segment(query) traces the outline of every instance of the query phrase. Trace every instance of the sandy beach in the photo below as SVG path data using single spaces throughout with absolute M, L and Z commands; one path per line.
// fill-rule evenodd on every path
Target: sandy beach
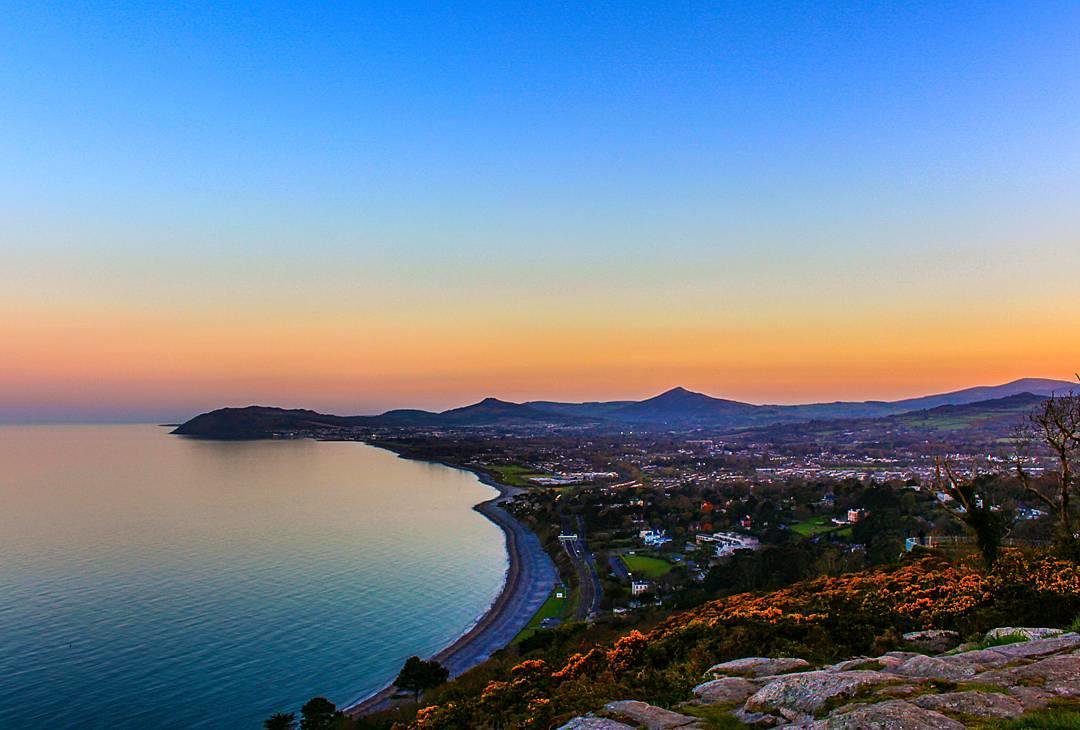
M 481 482 L 499 491 L 496 497 L 476 505 L 474 509 L 500 527 L 505 535 L 509 564 L 502 590 L 490 607 L 472 627 L 451 644 L 431 657 L 446 666 L 454 677 L 483 662 L 495 652 L 504 647 L 523 629 L 551 593 L 558 579 L 557 570 L 535 535 L 511 515 L 502 505 L 521 490 L 498 483 L 485 473 L 453 464 L 445 464 L 454 468 L 465 469 L 476 474 Z M 342 708 L 348 716 L 357 716 L 389 708 L 394 692 L 394 686 L 390 685 L 382 690 Z

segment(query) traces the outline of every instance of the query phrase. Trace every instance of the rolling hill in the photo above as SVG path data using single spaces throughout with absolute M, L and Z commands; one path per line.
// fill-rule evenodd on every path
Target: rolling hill
M 223 408 L 199 415 L 182 424 L 172 432 L 176 434 L 217 439 L 233 439 L 237 440 L 265 438 L 274 434 L 308 430 L 324 427 L 337 427 L 350 425 L 352 419 L 300 409 L 285 409 L 261 406 L 249 406 L 241 408 Z
M 895 401 L 840 402 L 800 405 L 759 405 L 723 399 L 677 387 L 646 400 L 579 403 L 545 402 L 514 403 L 489 397 L 475 404 L 439 412 L 410 409 L 392 410 L 376 416 L 341 416 L 260 406 L 221 409 L 202 414 L 181 425 L 173 433 L 202 437 L 238 439 L 259 438 L 290 432 L 349 427 L 394 428 L 473 428 L 490 427 L 521 428 L 625 428 L 675 430 L 711 429 L 721 431 L 783 424 L 885 418 L 909 414 L 909 421 L 964 423 L 1034 405 L 1051 394 L 1080 390 L 1077 384 L 1064 381 L 1028 378 L 997 386 L 982 386 L 953 392 Z

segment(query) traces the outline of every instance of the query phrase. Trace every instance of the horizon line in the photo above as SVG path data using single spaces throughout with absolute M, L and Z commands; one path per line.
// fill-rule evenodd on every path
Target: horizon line
M 606 400 L 558 400 L 539 398 L 524 400 L 509 400 L 490 395 L 442 410 L 398 407 L 378 411 L 347 414 L 329 412 L 301 406 L 292 407 L 250 403 L 238 406 L 224 405 L 196 412 L 191 416 L 134 417 L 129 415 L 114 417 L 103 416 L 99 417 L 81 414 L 66 418 L 62 415 L 54 417 L 42 416 L 5 420 L 0 412 L 0 426 L 95 425 L 152 425 L 165 427 L 178 425 L 202 413 L 226 409 L 263 408 L 279 408 L 283 410 L 309 410 L 326 415 L 361 416 L 377 416 L 400 410 L 413 410 L 441 413 L 471 406 L 489 400 L 494 400 L 515 405 L 527 405 L 533 403 L 601 403 L 622 402 L 631 403 L 645 401 L 675 391 L 683 391 L 688 393 L 760 407 L 791 407 L 845 403 L 893 403 L 924 398 L 931 398 L 981 388 L 1000 388 L 1026 381 L 1042 381 L 1080 388 L 1080 374 L 1077 383 L 1062 379 L 1037 376 L 1027 376 L 992 385 L 974 385 L 946 391 L 938 391 L 889 400 L 879 399 L 812 401 L 792 403 L 780 403 L 739 401 L 676 385 L 659 392 L 637 398 L 614 398 Z

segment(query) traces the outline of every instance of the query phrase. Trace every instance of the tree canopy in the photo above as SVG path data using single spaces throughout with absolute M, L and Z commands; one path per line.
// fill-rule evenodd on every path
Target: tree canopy
M 449 671 L 438 662 L 433 660 L 425 661 L 416 656 L 408 658 L 394 683 L 398 688 L 413 692 L 417 700 L 422 691 L 436 687 L 446 682 L 449 677 Z
M 300 726 L 301 730 L 330 730 L 335 727 L 340 714 L 333 703 L 324 697 L 319 696 L 311 699 L 301 708 L 301 719 Z
M 276 713 L 264 721 L 263 724 L 265 730 L 295 730 L 296 726 L 295 713 Z

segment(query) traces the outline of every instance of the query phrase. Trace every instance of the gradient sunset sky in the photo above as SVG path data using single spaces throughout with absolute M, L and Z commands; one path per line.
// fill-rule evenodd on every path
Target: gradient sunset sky
M 212 407 L 258 403 L 362 414 L 399 406 L 445 408 L 493 395 L 510 400 L 640 398 L 676 385 L 756 403 L 903 397 L 1031 376 L 1069 378 L 1080 363 L 1080 4 L 1074 3 L 392 3 L 327 4 L 113 3 L 8 3 L 0 34 L 0 420 L 176 420 Z

